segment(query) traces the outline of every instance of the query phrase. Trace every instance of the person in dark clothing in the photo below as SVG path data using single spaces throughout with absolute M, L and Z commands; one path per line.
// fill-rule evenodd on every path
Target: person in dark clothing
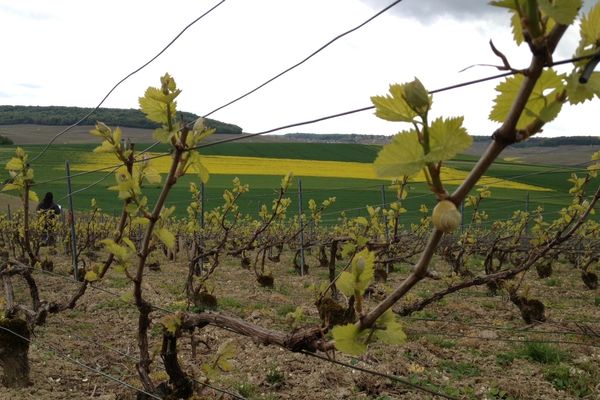
M 49 245 L 54 243 L 54 236 L 51 231 L 51 225 L 50 221 L 54 219 L 56 216 L 60 215 L 61 211 L 60 207 L 53 201 L 53 196 L 52 192 L 47 192 L 43 200 L 39 204 L 37 208 L 38 213 L 47 213 L 47 218 L 46 223 L 44 229 L 44 242 Z
M 53 202 L 53 196 L 52 192 L 47 192 L 45 195 L 44 199 L 39 204 L 37 208 L 37 211 L 52 211 L 56 215 L 60 215 L 61 211 L 59 206 Z

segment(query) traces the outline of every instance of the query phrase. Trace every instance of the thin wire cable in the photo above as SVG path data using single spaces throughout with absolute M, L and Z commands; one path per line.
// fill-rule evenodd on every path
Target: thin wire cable
M 421 391 L 453 400 L 458 400 L 456 398 L 440 393 L 428 388 L 419 385 L 397 376 L 382 373 L 377 371 L 355 366 L 319 355 L 315 353 L 304 350 L 298 352 L 300 353 L 312 357 L 348 368 L 369 374 L 389 379 Z M 235 334 L 240 335 L 240 333 L 226 327 L 217 326 L 217 328 L 228 331 Z
M 407 328 L 407 332 L 417 334 L 425 334 L 435 336 L 441 336 L 458 338 L 473 339 L 493 341 L 507 342 L 526 343 L 537 342 L 551 344 L 563 344 L 576 345 L 588 347 L 600 348 L 600 345 L 578 342 L 573 341 L 555 340 L 550 339 L 548 340 L 529 340 L 525 339 L 503 338 L 498 337 L 494 338 L 490 337 L 485 337 L 474 335 L 466 335 L 450 333 L 446 333 L 438 331 L 434 331 L 418 330 L 410 328 Z
M 318 354 L 303 350 L 299 353 L 328 362 L 342 366 L 346 368 L 381 377 L 397 382 L 414 389 L 447 399 L 454 400 L 458 400 L 458 398 L 430 389 L 424 386 L 417 385 L 406 379 L 393 375 L 383 373 L 373 370 L 353 365 L 340 361 L 322 356 Z
M 338 40 L 351 33 L 354 32 L 367 24 L 403 0 L 396 0 L 363 22 L 351 29 L 338 35 L 299 62 L 281 72 L 244 94 L 216 108 L 204 115 L 205 118 L 220 110 L 233 104 L 255 92 L 287 73 L 301 65 L 320 52 Z
M 101 107 L 101 106 L 117 87 L 126 80 L 150 64 L 166 51 L 174 43 L 178 40 L 180 36 L 192 26 L 226 1 L 227 0 L 221 0 L 221 1 L 191 22 L 184 28 L 164 47 L 153 57 L 145 63 L 127 75 L 114 85 L 97 105 L 97 106 L 76 122 L 55 135 L 41 152 L 32 158 L 30 161 L 31 164 L 44 155 L 47 150 L 54 142 L 58 138 L 83 122 Z
M 340 365 L 349 367 L 363 372 L 390 379 L 404 384 L 413 388 L 450 399 L 455 399 L 452 397 L 447 397 L 444 395 L 436 392 L 424 387 L 415 384 L 396 376 L 388 375 L 375 371 L 353 366 L 340 362 L 330 360 L 325 357 L 317 356 L 317 358 L 330 361 Z M 39 271 L 43 273 L 48 273 L 54 276 L 77 283 L 81 283 L 70 276 L 66 276 L 49 271 L 37 269 L 33 271 Z M 97 289 L 117 297 L 121 298 L 121 295 L 99 287 L 89 284 L 91 288 Z M 152 305 L 153 308 L 171 314 L 175 314 L 174 312 L 157 306 Z M 225 327 L 217 327 L 239 335 L 240 333 Z M 313 353 L 301 351 L 305 354 L 313 355 Z
M 248 133 L 244 136 L 237 136 L 232 138 L 220 140 L 192 147 L 184 151 L 196 150 L 221 144 L 243 140 L 253 137 L 270 133 L 289 128 L 305 125 L 349 115 L 360 112 L 374 109 L 374 106 L 368 106 L 322 117 L 290 124 L 254 133 Z M 428 93 L 432 94 L 464 87 L 491 80 L 497 79 L 507 76 L 517 74 L 517 70 L 469 81 L 433 90 Z M 124 164 L 120 163 L 112 166 L 108 166 L 77 174 L 73 174 L 72 177 L 112 169 Z M 170 151 L 144 158 L 144 160 L 137 159 L 133 162 L 139 162 L 161 158 L 171 155 Z M 551 65 L 557 65 L 582 59 L 590 58 L 592 56 L 586 56 L 557 61 Z M 66 178 L 57 178 L 43 182 L 46 183 Z M 519 176 L 518 177 L 533 175 L 537 173 L 532 173 Z M 500 178 L 498 181 L 504 180 L 504 178 Z
M 113 165 L 101 167 L 91 170 L 81 172 L 73 174 L 71 174 L 71 178 L 83 176 L 88 175 L 93 173 L 102 172 L 118 168 L 124 165 L 123 163 Z M 46 184 L 68 179 L 65 176 L 49 179 L 45 181 L 39 182 L 35 182 L 29 186 L 31 187 L 43 185 Z
M 61 201 L 66 199 L 69 197 L 74 195 L 85 191 L 90 189 L 104 181 L 107 178 L 113 174 L 119 167 L 116 167 L 101 178 L 100 179 L 85 187 L 72 192 L 68 195 L 62 197 L 57 200 L 57 202 L 61 202 Z
M 108 350 L 134 361 L 139 362 L 140 359 L 125 352 L 101 342 L 101 340 L 92 340 L 89 338 L 76 334 L 71 331 L 68 331 L 67 335 L 75 337 L 76 339 L 84 341 L 97 347 L 101 347 Z M 221 388 L 219 388 L 204 382 L 202 382 L 190 376 L 188 377 L 196 383 L 221 393 L 226 394 L 234 398 L 242 400 L 246 400 L 246 398 L 241 396 L 237 394 Z M 166 368 L 162 365 L 158 364 L 158 367 L 166 371 Z
M 95 368 L 89 366 L 63 353 L 54 346 L 46 344 L 41 344 L 36 341 L 36 345 L 50 349 L 55 355 L 79 366 L 89 371 L 120 384 L 120 385 L 144 394 L 150 397 L 159 400 L 163 398 L 134 386 L 122 380 Z M 35 343 L 32 340 L 19 334 L 10 329 L 0 325 L 0 329 L 1 329 L 31 344 Z
M 366 369 L 337 361 L 308 352 L 302 350 L 302 353 L 308 355 L 349 368 L 350 368 L 396 381 L 414 388 L 420 390 L 447 398 L 452 398 L 436 392 L 424 387 L 419 386 L 396 376 L 384 374 L 376 371 Z M 453 337 L 458 337 L 488 340 L 497 340 L 509 342 L 532 342 L 528 340 L 508 339 L 497 338 L 493 339 L 474 336 L 448 334 L 436 333 L 439 335 Z M 543 343 L 554 343 L 569 344 L 596 347 L 600 347 L 599 346 L 578 342 L 555 340 L 547 340 Z M 437 334 L 433 332 L 417 331 L 412 330 L 416 333 Z M 59 274 L 52 274 L 54 275 L 77 282 L 73 279 L 68 278 Z M 160 308 L 157 308 L 169 313 L 173 313 L 171 311 Z M 229 329 L 226 330 L 238 333 Z M 94 288 L 96 286 L 90 286 Z M 108 291 L 106 293 L 112 293 Z
M 533 326 L 529 326 L 521 328 L 505 326 L 498 326 L 483 324 L 443 319 L 412 317 L 404 317 L 403 319 L 411 321 L 427 322 L 447 324 L 460 325 L 468 327 L 474 327 L 518 333 L 527 333 L 549 335 L 553 334 L 556 335 L 571 335 L 587 337 L 596 337 L 593 335 L 587 334 L 583 332 L 565 331 L 532 330 L 528 330 Z

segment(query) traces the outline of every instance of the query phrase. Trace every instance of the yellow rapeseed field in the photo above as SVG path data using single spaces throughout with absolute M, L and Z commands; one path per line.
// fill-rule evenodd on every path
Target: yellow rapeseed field
M 371 163 L 288 159 L 253 157 L 225 156 L 206 155 L 202 157 L 203 163 L 211 174 L 242 175 L 284 175 L 291 170 L 295 176 L 308 177 L 321 177 L 340 178 L 390 180 L 377 177 Z M 109 154 L 97 153 L 90 153 L 85 156 L 85 163 L 72 165 L 71 170 L 88 171 L 116 164 L 113 156 Z M 510 189 L 534 191 L 551 191 L 551 189 L 502 179 L 484 176 L 479 182 L 480 185 Z M 450 168 L 443 168 L 442 180 L 449 184 L 459 184 L 466 176 L 466 172 Z M 166 173 L 170 165 L 170 157 L 162 157 L 152 161 L 153 165 L 162 173 Z M 410 179 L 415 182 L 424 182 L 426 177 L 420 173 Z M 155 154 L 148 154 L 150 157 Z

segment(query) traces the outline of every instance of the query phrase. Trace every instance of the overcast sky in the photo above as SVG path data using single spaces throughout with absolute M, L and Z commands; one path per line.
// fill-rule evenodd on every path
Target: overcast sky
M 512 40 L 507 13 L 478 0 L 405 0 L 361 29 L 341 39 L 303 65 L 243 100 L 214 114 L 214 118 L 242 126 L 246 132 L 255 132 L 370 105 L 370 96 L 386 94 L 389 83 L 405 82 L 417 75 L 429 90 L 497 73 L 495 68 L 479 67 L 459 72 L 474 63 L 497 64 L 498 60 L 489 49 L 490 38 L 506 54 L 514 67 L 527 67 L 529 56 L 526 46 L 517 47 Z M 0 0 L 0 33 L 3 55 L 0 64 L 0 105 L 34 105 L 95 106 L 115 83 L 156 54 L 184 27 L 219 1 L 132 1 Z M 391 2 L 387 0 L 228 0 L 185 32 L 180 39 L 153 63 L 123 83 L 104 103 L 104 107 L 137 108 L 137 99 L 149 85 L 157 86 L 159 77 L 167 71 L 173 75 L 183 92 L 179 98 L 179 109 L 202 115 L 249 90 L 302 59 L 338 34 L 355 26 Z M 464 115 L 469 134 L 490 135 L 498 125 L 487 120 L 497 81 L 439 94 L 434 97 L 434 115 Z M 378 120 L 371 111 L 281 132 L 393 134 L 406 126 Z M 560 117 L 545 128 L 544 136 L 579 135 L 600 135 L 597 113 L 599 104 L 597 100 L 582 106 L 564 109 Z M 578 27 L 568 31 L 555 59 L 571 57 L 577 44 Z M 586 7 L 598 1 L 587 0 Z

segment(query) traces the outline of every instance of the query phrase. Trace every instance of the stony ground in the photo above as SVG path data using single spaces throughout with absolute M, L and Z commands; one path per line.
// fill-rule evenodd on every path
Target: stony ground
M 363 357 L 351 357 L 338 353 L 334 358 L 349 365 L 396 376 L 417 386 L 462 399 L 600 399 L 600 291 L 587 290 L 572 267 L 562 266 L 549 278 L 539 280 L 532 272 L 526 278 L 530 296 L 542 300 L 547 308 L 547 322 L 528 326 L 521 319 L 518 309 L 502 295 L 490 296 L 485 288 L 470 289 L 451 296 L 403 321 L 409 340 L 402 346 L 372 345 Z M 136 309 L 131 303 L 130 286 L 124 275 L 113 271 L 98 287 L 110 292 L 90 288 L 75 310 L 51 316 L 46 325 L 37 329 L 30 352 L 32 386 L 21 390 L 0 389 L 0 399 L 135 399 L 136 391 L 108 378 L 116 378 L 136 388 L 141 388 L 135 368 L 136 352 Z M 257 399 L 412 399 L 442 398 L 389 379 L 368 374 L 313 357 L 257 344 L 251 340 L 214 327 L 206 327 L 195 335 L 196 349 L 193 355 L 190 337 L 180 341 L 181 362 L 202 388 L 202 365 L 211 361 L 220 344 L 229 339 L 236 345 L 232 371 L 220 373 L 209 382 L 211 386 L 229 391 L 240 398 Z M 261 288 L 256 282 L 253 273 L 240 267 L 239 261 L 229 259 L 217 274 L 214 291 L 221 310 L 269 328 L 289 331 L 287 314 L 302 306 L 304 324 L 317 321 L 312 285 L 325 280 L 328 272 L 313 266 L 308 277 L 299 277 L 287 262 L 271 266 L 275 279 L 274 289 Z M 184 309 L 185 261 L 163 262 L 160 271 L 148 271 L 145 295 L 157 305 L 172 310 Z M 35 272 L 44 298 L 65 299 L 75 290 L 76 284 L 68 279 Z M 152 327 L 152 350 L 155 358 L 153 377 L 157 382 L 167 376 L 159 368 L 160 328 Z M 398 266 L 386 284 L 378 284 L 375 292 L 381 295 L 390 290 L 408 274 L 408 266 Z M 442 281 L 431 281 L 418 286 L 405 301 L 413 301 L 447 285 Z M 236 398 L 204 386 L 197 398 Z M 56 268 L 56 273 L 67 274 L 66 262 Z M 107 375 L 102 376 L 83 367 L 75 361 Z M 156 312 L 156 320 L 165 313 Z

